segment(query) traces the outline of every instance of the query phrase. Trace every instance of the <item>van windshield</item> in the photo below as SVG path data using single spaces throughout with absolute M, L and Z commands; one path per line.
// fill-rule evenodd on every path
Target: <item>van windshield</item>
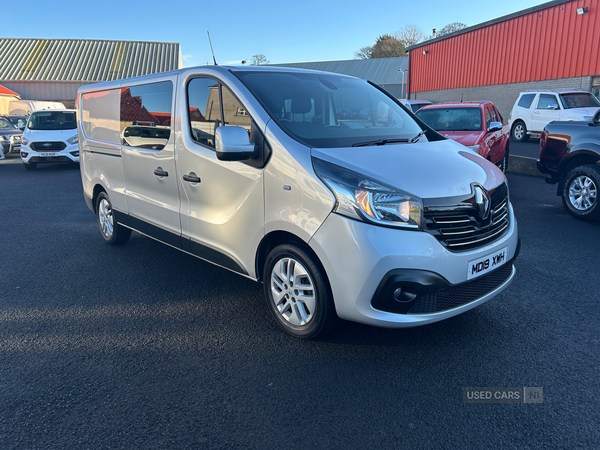
M 375 140 L 387 141 L 396 139 L 409 140 L 422 131 L 421 126 L 391 98 L 364 80 L 324 73 L 278 72 L 246 72 L 234 72 L 262 104 L 273 119 L 289 134 L 300 142 L 310 147 L 323 148 L 349 147 L 353 145 Z
M 30 117 L 28 123 L 28 128 L 31 130 L 67 130 L 76 129 L 76 119 L 74 111 L 36 111 Z

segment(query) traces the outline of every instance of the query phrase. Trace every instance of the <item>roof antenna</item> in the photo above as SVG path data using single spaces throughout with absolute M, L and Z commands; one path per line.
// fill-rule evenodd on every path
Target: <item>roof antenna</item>
M 214 64 L 216 66 L 218 65 L 215 58 L 214 51 L 213 49 L 211 40 L 209 32 L 207 31 L 209 42 L 210 45 L 213 58 Z

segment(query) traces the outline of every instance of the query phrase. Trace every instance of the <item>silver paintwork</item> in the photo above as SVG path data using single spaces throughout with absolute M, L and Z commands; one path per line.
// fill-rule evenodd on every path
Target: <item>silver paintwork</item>
M 305 267 L 299 262 L 292 258 L 281 258 L 275 265 L 272 270 L 270 280 L 272 299 L 277 310 L 284 320 L 295 326 L 303 326 L 308 324 L 314 316 L 316 305 L 316 295 L 313 281 Z
M 80 117 L 81 172 L 85 197 L 92 198 L 95 186 L 106 190 L 115 208 L 167 229 L 177 231 L 184 237 L 221 252 L 239 263 L 253 280 L 258 278 L 256 259 L 260 243 L 272 233 L 286 233 L 309 244 L 322 264 L 332 288 L 336 311 L 343 318 L 379 326 L 398 327 L 424 324 L 457 314 L 493 297 L 510 282 L 481 299 L 448 312 L 414 316 L 386 313 L 372 309 L 370 301 L 384 274 L 393 269 L 406 268 L 437 272 L 454 285 L 466 281 L 468 262 L 508 245 L 510 259 L 517 248 L 517 227 L 513 212 L 509 205 L 510 226 L 506 235 L 496 242 L 471 251 L 451 253 L 428 233 L 387 228 L 352 220 L 332 213 L 336 201 L 333 194 L 314 172 L 312 158 L 317 157 L 348 168 L 422 198 L 454 196 L 471 192 L 472 182 L 491 190 L 506 179 L 494 165 L 451 140 L 428 142 L 424 136 L 418 143 L 365 147 L 326 149 L 311 149 L 293 139 L 273 122 L 257 100 L 230 71 L 240 69 L 217 66 L 204 66 L 80 88 L 78 94 L 170 79 L 174 84 L 172 129 L 169 144 L 161 151 L 143 151 L 86 136 L 86 121 Z M 191 139 L 187 111 L 186 86 L 191 79 L 199 76 L 212 77 L 228 86 L 263 132 L 272 150 L 271 158 L 265 168 L 256 168 L 238 161 L 220 161 L 214 150 L 198 144 Z M 288 314 L 289 320 L 308 321 L 315 308 L 308 300 L 306 318 Z M 202 179 L 200 183 L 184 182 L 183 176 L 192 172 Z M 152 172 L 160 165 L 170 176 L 160 179 Z M 297 70 L 268 67 L 244 68 L 244 70 Z M 159 193 L 160 184 L 167 180 L 176 182 Z M 272 274 L 264 274 L 268 282 L 274 282 Z M 293 292 L 288 284 L 286 294 Z
M 579 176 L 572 181 L 569 187 L 569 202 L 574 208 L 580 211 L 586 211 L 593 207 L 597 198 L 597 188 L 593 180 L 586 176 Z

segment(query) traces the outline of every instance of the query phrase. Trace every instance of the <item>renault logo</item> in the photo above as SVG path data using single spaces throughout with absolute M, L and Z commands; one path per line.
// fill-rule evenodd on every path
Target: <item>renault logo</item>
M 483 188 L 479 186 L 474 186 L 475 198 L 475 206 L 479 216 L 480 220 L 486 220 L 490 213 L 490 208 L 491 202 L 488 194 Z

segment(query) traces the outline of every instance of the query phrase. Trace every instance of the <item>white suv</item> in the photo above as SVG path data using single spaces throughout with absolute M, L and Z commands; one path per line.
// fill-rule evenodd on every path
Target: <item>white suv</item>
M 557 120 L 565 121 L 569 120 L 584 121 L 590 121 L 595 113 L 600 107 L 600 101 L 589 92 L 578 90 L 556 89 L 558 90 L 539 89 L 521 92 L 510 113 L 509 122 L 512 138 L 519 142 L 528 140 L 531 134 L 540 134 L 548 123 Z

